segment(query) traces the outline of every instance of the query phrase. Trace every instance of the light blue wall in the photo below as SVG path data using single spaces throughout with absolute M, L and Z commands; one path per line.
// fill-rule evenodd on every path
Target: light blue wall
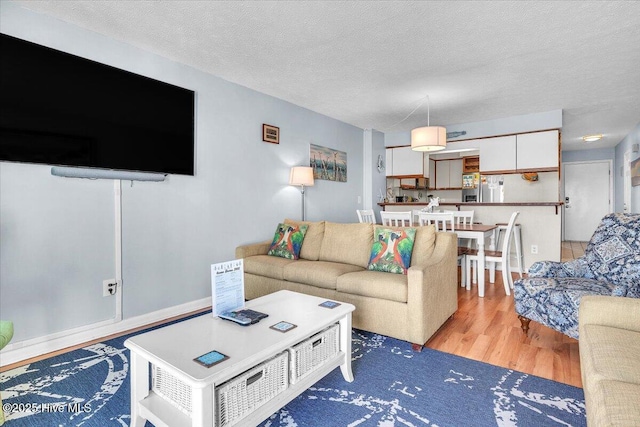
M 579 162 L 584 161 L 607 160 L 615 160 L 615 148 L 604 148 L 600 149 L 588 149 L 582 150 L 562 151 L 562 162 Z
M 307 215 L 310 220 L 352 222 L 363 187 L 363 130 L 266 95 L 245 88 L 120 42 L 3 1 L 0 11 L 0 29 L 4 33 L 194 90 L 196 94 L 196 177 L 170 176 L 164 183 L 122 182 L 123 278 L 123 316 L 128 318 L 210 296 L 210 264 L 234 259 L 234 248 L 240 244 L 270 239 L 278 222 L 287 217 L 300 218 L 301 192 L 287 183 L 290 166 L 308 164 L 310 143 L 348 152 L 348 182 L 317 181 L 307 192 Z M 52 177 L 47 166 L 0 162 L 0 311 L 2 319 L 12 319 L 15 325 L 14 343 L 87 325 L 114 317 L 114 298 L 102 298 L 102 281 L 114 277 L 115 194 L 113 181 L 93 181 Z M 261 129 L 263 122 L 280 127 L 281 140 L 279 145 L 262 142 Z
M 374 130 L 372 137 L 372 159 L 374 164 L 372 173 L 373 177 L 372 181 L 373 181 L 372 189 L 373 195 L 373 201 L 372 206 L 378 221 L 381 221 L 380 211 L 382 211 L 382 207 L 378 205 L 380 191 L 384 195 L 386 192 L 386 171 L 382 170 L 380 173 L 377 168 L 377 164 L 378 156 L 382 156 L 383 162 L 386 162 L 385 141 L 385 136 L 383 133 Z M 384 165 L 385 169 L 387 166 L 385 163 Z
M 615 201 L 615 212 L 623 212 L 624 194 L 624 190 L 621 172 L 620 173 L 624 160 L 624 153 L 631 150 L 633 144 L 640 144 L 640 123 L 615 147 Z M 640 186 L 631 187 L 631 203 L 630 212 L 636 213 L 640 213 Z M 631 162 L 639 158 L 640 158 L 640 152 L 632 153 Z

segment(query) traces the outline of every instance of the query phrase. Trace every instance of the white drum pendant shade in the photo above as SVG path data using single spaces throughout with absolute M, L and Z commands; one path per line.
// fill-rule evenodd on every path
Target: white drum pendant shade
M 411 148 L 415 151 L 432 151 L 430 152 L 442 150 L 446 148 L 446 128 L 437 126 L 427 126 L 425 127 L 416 128 L 411 131 Z

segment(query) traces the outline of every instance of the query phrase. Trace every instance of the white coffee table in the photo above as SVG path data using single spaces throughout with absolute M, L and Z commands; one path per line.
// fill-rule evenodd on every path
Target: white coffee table
M 325 299 L 287 291 L 281 291 L 247 302 L 247 307 L 270 315 L 256 324 L 244 327 L 209 315 L 204 315 L 132 337 L 125 341 L 125 346 L 131 350 L 131 426 L 143 427 L 147 419 L 156 426 L 185 426 L 212 427 L 216 425 L 215 402 L 215 388 L 330 326 L 339 322 L 339 352 L 311 373 L 301 379 L 241 420 L 240 425 L 256 425 L 267 418 L 331 371 L 339 366 L 345 381 L 353 381 L 351 366 L 351 314 L 355 307 L 345 303 L 331 310 L 319 306 Z M 190 391 L 191 411 L 190 415 L 179 409 L 168 400 L 152 391 L 149 379 L 151 364 L 178 379 Z M 210 368 L 199 365 L 192 359 L 212 350 L 216 350 L 227 355 L 228 359 Z M 296 328 L 284 333 L 268 328 L 279 321 L 285 321 L 295 324 Z

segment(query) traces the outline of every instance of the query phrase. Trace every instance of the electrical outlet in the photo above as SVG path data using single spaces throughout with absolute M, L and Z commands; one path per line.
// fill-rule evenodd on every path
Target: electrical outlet
M 531 245 L 531 254 L 538 254 L 538 246 L 536 245 Z
M 361 204 L 362 200 L 361 196 L 359 196 L 361 195 L 357 196 L 357 203 L 360 204 Z
M 107 297 L 116 295 L 117 290 L 117 281 L 114 279 L 103 280 L 103 297 Z

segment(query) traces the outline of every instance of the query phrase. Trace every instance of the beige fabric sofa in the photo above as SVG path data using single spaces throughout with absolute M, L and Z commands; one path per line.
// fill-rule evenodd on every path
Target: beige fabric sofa
M 623 297 L 599 296 L 584 296 L 580 302 L 579 317 L 579 347 L 582 379 L 586 404 L 587 422 L 588 426 L 640 426 L 640 299 Z
M 353 314 L 353 327 L 423 345 L 457 309 L 457 239 L 454 233 L 436 233 L 434 226 L 414 227 L 417 229 L 410 267 L 406 275 L 367 270 L 376 225 L 361 223 L 342 224 L 322 221 L 318 222 L 303 222 L 309 226 L 300 251 L 300 259 L 292 260 L 266 255 L 271 241 L 241 246 L 236 249 L 236 257 L 244 259 L 246 299 L 251 299 L 284 289 L 353 304 L 356 308 Z M 291 224 L 303 224 L 298 221 L 284 220 Z

